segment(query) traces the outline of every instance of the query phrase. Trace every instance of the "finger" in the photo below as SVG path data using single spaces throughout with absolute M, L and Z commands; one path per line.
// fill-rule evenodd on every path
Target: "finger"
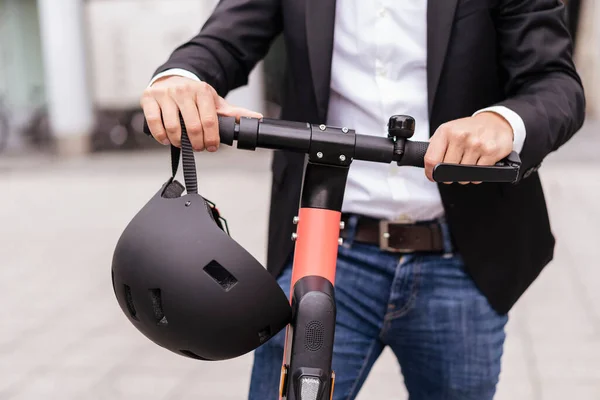
M 239 122 L 240 117 L 244 117 L 262 119 L 263 115 L 262 114 L 245 108 L 239 107 L 234 107 L 232 111 L 233 115 L 235 116 L 237 121 Z
M 479 150 L 478 152 L 476 148 L 468 148 L 464 153 L 460 163 L 464 165 L 477 165 L 477 163 L 480 157 L 480 155 Z M 468 182 L 458 182 L 463 185 L 470 183 Z
M 156 100 L 152 98 L 148 98 L 142 102 L 142 108 L 150 131 L 155 140 L 164 145 L 169 145 L 170 143 L 165 129 L 163 125 L 161 111 L 160 107 Z
M 448 146 L 448 147 L 443 160 L 444 163 L 456 164 L 460 164 L 464 154 L 465 150 L 464 145 L 457 141 L 450 140 Z
M 460 164 L 464 154 L 465 150 L 465 142 L 466 134 L 461 132 L 453 132 L 449 133 L 448 146 L 446 153 L 444 157 L 444 163 L 455 164 Z M 447 184 L 451 184 L 453 182 L 443 182 Z
M 179 115 L 179 110 L 176 103 L 171 97 L 165 96 L 159 100 L 159 105 L 161 109 L 163 122 L 170 143 L 179 148 L 181 144 L 181 129 Z
M 213 97 L 214 102 L 218 115 L 226 116 L 230 116 L 236 117 L 236 121 L 239 122 L 240 117 L 245 117 L 262 119 L 263 115 L 262 114 L 245 108 L 232 106 L 225 99 L 218 95 L 215 89 L 211 86 L 207 85 L 209 90 Z
M 434 182 L 433 177 L 433 170 L 435 166 L 443 161 L 447 149 L 448 143 L 447 138 L 447 134 L 443 124 L 434 134 L 431 139 L 429 144 L 428 149 L 424 157 L 425 173 L 427 177 L 430 181 Z
M 232 116 L 236 118 L 237 122 L 239 122 L 240 117 L 245 117 L 263 119 L 263 114 L 244 108 L 227 105 L 218 110 L 220 115 L 227 116 Z
M 494 156 L 487 155 L 482 155 L 478 160 L 476 165 L 488 166 L 495 165 L 496 161 L 496 157 Z M 479 181 L 477 182 L 471 182 L 474 184 L 479 184 L 483 183 Z
M 200 112 L 200 116 L 202 127 L 204 131 L 203 139 L 204 141 L 204 145 L 209 152 L 213 152 L 217 150 L 220 142 L 218 120 L 217 113 L 213 98 L 210 93 L 205 93 L 201 92 L 197 97 L 197 106 Z
M 198 109 L 194 97 L 190 96 L 186 96 L 176 99 L 176 102 L 183 118 L 186 129 L 186 132 L 194 150 L 199 151 L 204 150 L 203 129 Z

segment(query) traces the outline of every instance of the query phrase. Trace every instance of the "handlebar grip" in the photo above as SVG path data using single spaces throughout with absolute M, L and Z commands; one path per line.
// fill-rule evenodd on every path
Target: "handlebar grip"
M 221 142 L 228 145 L 232 145 L 235 138 L 235 133 L 236 117 L 218 116 L 219 133 Z M 148 126 L 147 121 L 144 117 L 143 132 L 150 137 L 151 133 Z M 185 128 L 183 121 L 181 121 L 182 128 Z
M 419 167 L 424 169 L 424 157 L 427 151 L 430 142 L 425 142 L 413 141 L 407 140 L 405 144 L 404 153 L 401 160 L 398 163 L 398 165 Z
M 236 118 L 234 117 L 222 116 L 218 116 L 219 134 L 221 143 L 232 146 L 235 138 L 235 132 Z

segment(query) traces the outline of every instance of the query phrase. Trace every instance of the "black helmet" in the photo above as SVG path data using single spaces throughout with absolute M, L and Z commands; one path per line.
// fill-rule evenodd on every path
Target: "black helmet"
M 130 222 L 117 243 L 112 264 L 113 287 L 120 307 L 134 326 L 155 343 L 180 355 L 203 360 L 222 360 L 240 356 L 257 348 L 285 327 L 291 319 L 291 308 L 285 294 L 261 264 L 223 230 L 217 208 L 197 193 L 196 176 L 193 152 L 187 136 L 183 130 L 182 141 L 184 173 L 188 193 L 181 197 L 184 187 L 174 179 L 179 161 L 179 149 L 172 147 L 173 176 Z

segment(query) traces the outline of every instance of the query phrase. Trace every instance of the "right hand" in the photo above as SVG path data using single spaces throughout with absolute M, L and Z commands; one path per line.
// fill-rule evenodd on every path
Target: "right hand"
M 172 144 L 180 148 L 181 142 L 181 132 L 179 111 L 182 115 L 192 147 L 197 151 L 207 150 L 213 152 L 218 149 L 220 141 L 217 115 L 232 116 L 239 120 L 241 116 L 256 118 L 262 118 L 262 114 L 239 107 L 232 106 L 223 98 L 216 93 L 215 89 L 205 82 L 199 82 L 186 77 L 176 76 L 169 76 L 159 79 L 144 91 L 140 102 L 151 133 L 158 142 L 167 145 Z

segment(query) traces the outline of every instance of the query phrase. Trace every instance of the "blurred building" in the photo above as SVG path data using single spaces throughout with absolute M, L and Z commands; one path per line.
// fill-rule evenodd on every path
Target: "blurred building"
M 0 119 L 7 121 L 10 128 L 9 145 L 17 148 L 34 144 L 46 146 L 50 135 L 54 136 L 59 149 L 64 152 L 81 152 L 114 148 L 129 148 L 153 145 L 140 134 L 143 120 L 139 108 L 139 98 L 156 68 L 165 61 L 173 49 L 197 33 L 219 0 L 0 0 Z M 262 65 L 252 73 L 249 85 L 231 93 L 227 98 L 237 104 L 264 112 Z
M 0 145 L 3 137 L 14 125 L 23 124 L 29 117 L 30 111 L 44 104 L 45 99 L 43 69 L 39 26 L 36 0 L 0 0 Z

